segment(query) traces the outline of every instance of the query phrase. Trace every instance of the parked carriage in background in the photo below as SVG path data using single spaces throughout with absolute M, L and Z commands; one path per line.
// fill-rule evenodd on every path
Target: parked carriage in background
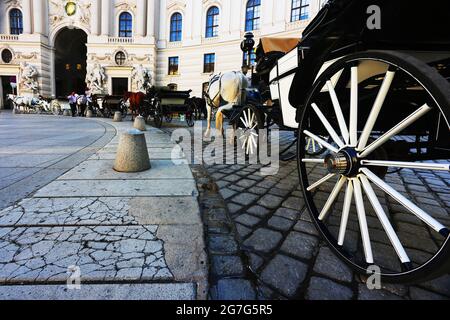
M 123 96 L 111 95 L 105 95 L 101 101 L 102 96 L 97 96 L 93 99 L 94 103 L 98 106 L 98 109 L 103 116 L 107 118 L 110 118 L 114 116 L 114 113 L 118 111 L 122 113 L 122 117 L 126 117 L 128 113 L 128 109 L 125 105 L 123 100 Z
M 358 273 L 367 274 L 369 266 L 373 272 L 379 272 L 384 282 L 415 282 L 436 277 L 450 270 L 450 242 L 449 237 L 450 219 L 448 208 L 439 210 L 419 200 L 427 186 L 415 186 L 423 192 L 407 193 L 402 184 L 412 169 L 425 180 L 433 176 L 443 178 L 447 183 L 433 188 L 449 199 L 448 186 L 450 150 L 450 30 L 447 25 L 450 1 L 430 1 L 426 6 L 406 0 L 330 0 L 305 30 L 302 39 L 293 50 L 265 50 L 263 43 L 259 50 L 260 55 L 253 79 L 253 85 L 258 88 L 261 98 L 250 100 L 243 106 L 236 106 L 231 117 L 235 124 L 245 130 L 256 130 L 270 126 L 274 121 L 282 128 L 296 130 L 298 136 L 297 155 L 300 181 L 307 207 L 318 230 L 335 253 Z M 312 141 L 323 149 L 319 152 L 307 152 L 307 141 Z M 251 36 L 244 41 L 243 49 L 252 52 Z M 377 23 L 377 19 L 381 19 L 381 29 Z
M 178 118 L 182 122 L 186 121 L 187 125 L 192 128 L 195 125 L 196 113 L 197 108 L 190 96 L 191 90 L 187 91 L 175 91 L 168 88 L 159 88 L 153 87 L 148 94 L 148 95 L 151 102 L 150 105 L 149 115 L 154 118 L 154 123 L 157 128 L 161 128 L 164 122 L 171 123 L 174 118 Z

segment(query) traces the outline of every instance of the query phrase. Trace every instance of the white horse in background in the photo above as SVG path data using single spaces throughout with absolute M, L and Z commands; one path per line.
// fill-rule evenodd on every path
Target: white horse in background
M 50 105 L 47 101 L 40 99 L 32 97 L 25 97 L 17 96 L 12 94 L 8 94 L 7 99 L 12 101 L 14 105 L 15 110 L 25 112 L 30 112 L 30 110 L 34 110 L 35 112 L 39 112 L 42 110 L 48 112 L 51 110 Z
M 221 74 L 215 75 L 210 79 L 208 87 L 205 93 L 207 104 L 207 129 L 205 133 L 205 137 L 209 138 L 211 129 L 211 117 L 213 108 L 218 109 L 216 116 L 216 128 L 220 137 L 224 132 L 223 123 L 223 111 L 231 110 L 233 106 L 242 104 L 243 100 L 245 97 L 245 90 L 251 85 L 248 79 L 241 71 L 235 72 L 234 71 Z

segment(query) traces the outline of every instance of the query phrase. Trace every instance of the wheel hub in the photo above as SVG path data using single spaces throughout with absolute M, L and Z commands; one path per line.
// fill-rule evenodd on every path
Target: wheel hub
M 359 160 L 357 156 L 357 152 L 352 148 L 347 148 L 349 149 L 344 149 L 339 152 L 335 154 L 330 154 L 325 157 L 325 165 L 329 173 L 335 174 L 339 174 L 350 177 L 350 176 L 354 176 L 357 174 L 359 165 Z

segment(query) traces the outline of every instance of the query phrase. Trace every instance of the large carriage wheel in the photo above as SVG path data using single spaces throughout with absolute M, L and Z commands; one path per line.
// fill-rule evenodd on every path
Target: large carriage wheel
M 264 129 L 264 122 L 263 118 L 264 116 L 260 110 L 259 110 L 253 105 L 247 104 L 243 109 L 237 121 L 237 132 L 238 148 L 240 148 L 244 151 L 247 156 L 258 154 L 259 144 L 261 140 L 260 133 L 260 129 Z
M 437 208 L 427 205 L 424 193 L 432 193 L 417 177 L 424 179 L 432 176 L 441 177 L 444 182 L 439 191 L 449 197 L 448 183 L 450 154 L 448 150 L 435 159 L 425 162 L 413 158 L 414 148 L 430 148 L 438 135 L 440 141 L 447 145 L 449 141 L 450 85 L 436 70 L 416 59 L 402 53 L 370 51 L 345 57 L 328 68 L 315 83 L 305 104 L 299 127 L 298 158 L 299 174 L 304 196 L 312 218 L 323 237 L 333 250 L 358 273 L 367 275 L 369 270 L 373 272 L 378 270 L 383 281 L 408 283 L 434 278 L 450 270 L 450 246 L 449 235 L 450 219 L 449 210 L 442 201 Z M 305 154 L 305 136 L 313 139 L 327 149 L 325 155 L 312 157 Z M 414 138 L 417 133 L 429 140 L 427 145 L 414 147 Z M 333 143 L 321 139 L 320 134 L 332 137 Z M 388 174 L 393 169 L 403 169 L 400 173 Z M 404 181 L 415 183 L 411 188 Z
M 155 125 L 157 128 L 161 128 L 162 126 L 163 118 L 164 118 L 162 106 L 161 102 L 159 100 L 155 100 L 154 105 L 154 121 Z

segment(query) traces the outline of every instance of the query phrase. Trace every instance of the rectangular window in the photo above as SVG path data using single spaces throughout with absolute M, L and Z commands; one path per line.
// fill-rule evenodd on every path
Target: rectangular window
M 213 53 L 209 54 L 205 54 L 204 57 L 204 73 L 213 73 L 215 69 L 215 54 Z
M 171 75 L 178 75 L 179 73 L 179 57 L 169 57 L 169 67 L 168 74 Z
M 310 0 L 292 0 L 291 18 L 291 22 L 293 22 L 301 20 L 305 20 L 309 18 L 309 10 Z

